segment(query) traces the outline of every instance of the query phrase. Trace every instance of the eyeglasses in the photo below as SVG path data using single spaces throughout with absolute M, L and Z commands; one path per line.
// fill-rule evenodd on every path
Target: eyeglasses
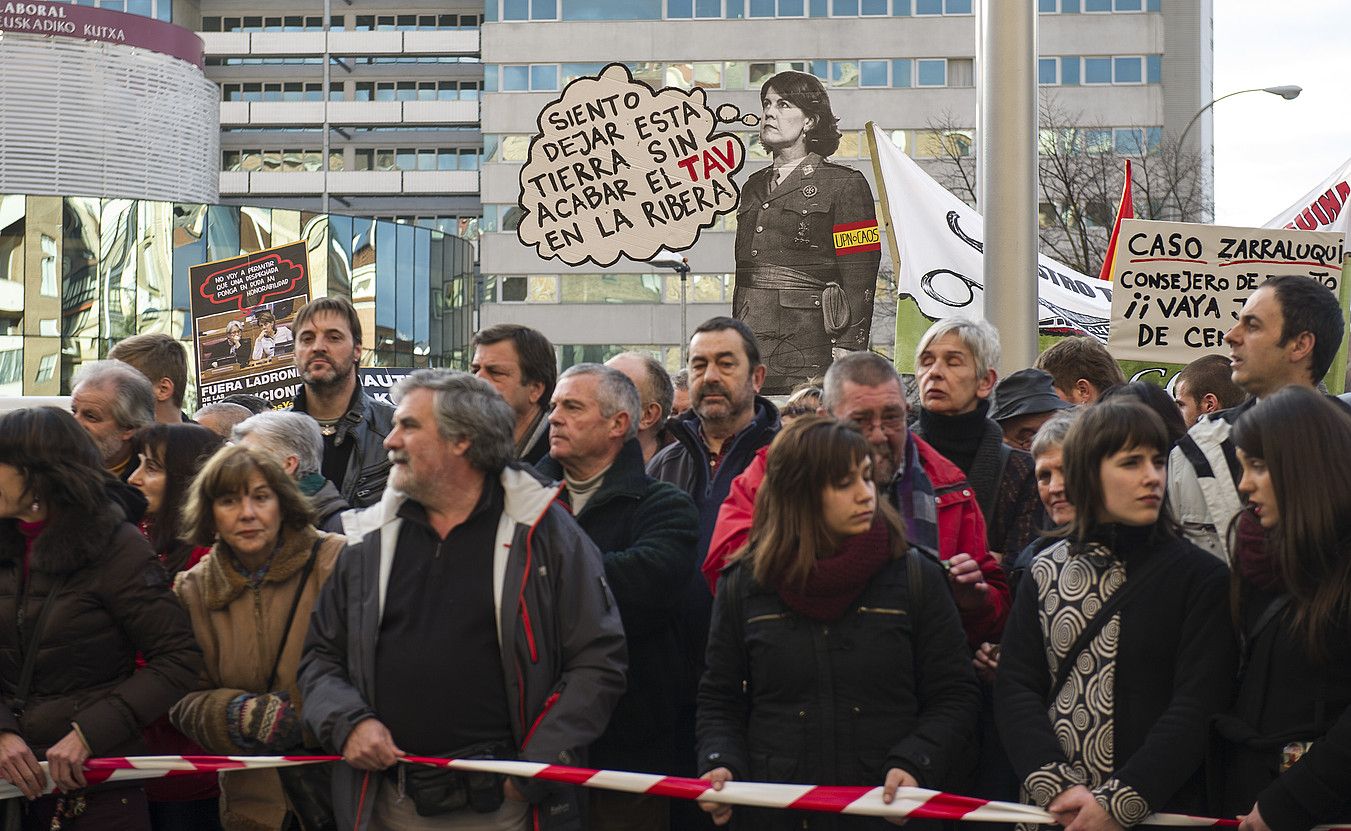
M 894 431 L 901 428 L 905 425 L 905 417 L 903 413 L 897 412 L 885 412 L 880 415 L 873 413 L 862 413 L 856 414 L 850 419 L 857 428 L 866 433 L 876 426 L 880 426 L 883 431 Z

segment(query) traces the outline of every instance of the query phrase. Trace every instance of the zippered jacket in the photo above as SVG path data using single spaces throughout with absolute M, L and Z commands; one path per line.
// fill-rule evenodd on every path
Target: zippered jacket
M 512 464 L 499 473 L 505 500 L 494 545 L 494 595 L 501 655 L 514 740 L 520 760 L 566 765 L 583 763 L 586 748 L 602 734 L 625 687 L 626 649 L 618 608 L 605 580 L 601 554 L 558 500 L 561 485 L 546 486 L 528 472 Z M 381 615 L 402 521 L 397 512 L 407 496 L 389 487 L 378 505 L 343 515 L 348 544 L 316 607 L 299 669 L 304 723 L 330 752 L 340 753 L 352 729 L 363 719 L 380 716 L 374 676 Z M 386 779 L 339 763 L 334 769 L 334 808 L 339 828 L 368 828 L 375 792 Z M 533 807 L 533 828 L 566 829 L 582 827 L 574 789 L 531 779 L 516 782 Z M 455 660 L 448 656 L 428 656 L 428 660 Z

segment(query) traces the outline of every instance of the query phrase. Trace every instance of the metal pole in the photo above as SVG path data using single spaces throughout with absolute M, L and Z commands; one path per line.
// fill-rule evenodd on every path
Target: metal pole
M 977 128 L 979 151 L 983 167 L 979 201 L 984 220 L 984 315 L 1000 332 L 1002 347 L 1001 376 L 1032 365 L 1038 353 L 1037 192 L 1038 117 L 1036 0 L 981 0 L 980 109 Z
M 323 64 L 323 117 L 322 158 L 321 162 L 322 178 L 321 213 L 327 215 L 329 211 L 329 186 L 328 181 L 330 146 L 329 106 L 331 75 L 329 43 L 331 8 L 331 0 L 323 0 L 323 27 L 324 41 Z
M 677 268 L 681 283 L 681 366 L 687 365 L 688 360 L 689 336 L 687 320 L 687 282 L 689 271 L 688 259 L 682 258 L 682 266 Z

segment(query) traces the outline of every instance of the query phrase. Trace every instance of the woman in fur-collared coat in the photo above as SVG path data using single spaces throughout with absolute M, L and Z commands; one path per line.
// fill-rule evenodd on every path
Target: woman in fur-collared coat
M 195 480 L 184 515 L 189 540 L 195 544 L 214 543 L 210 554 L 176 581 L 175 589 L 187 609 L 206 661 L 201 690 L 187 694 L 173 709 L 170 718 L 178 729 L 212 753 L 231 755 L 265 755 L 298 752 L 304 745 L 295 675 L 313 606 L 345 543 L 344 537 L 314 530 L 309 503 L 292 479 L 272 460 L 244 446 L 226 447 L 208 462 Z M 221 816 L 224 828 L 242 831 L 270 831 L 281 827 L 291 806 L 275 769 L 229 772 L 222 775 Z

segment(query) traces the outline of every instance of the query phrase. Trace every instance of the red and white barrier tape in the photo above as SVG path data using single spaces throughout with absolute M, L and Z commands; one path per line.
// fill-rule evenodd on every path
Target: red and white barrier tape
M 961 821 L 1054 824 L 1050 814 L 1032 805 L 984 800 L 920 788 L 899 788 L 892 803 L 882 802 L 882 787 L 820 786 L 727 781 L 721 791 L 714 791 L 705 780 L 514 761 L 460 760 L 408 756 L 404 762 L 554 781 L 596 788 L 749 807 L 779 808 L 865 816 L 926 818 Z M 85 763 L 85 775 L 90 785 L 217 772 L 282 767 L 341 760 L 335 756 L 149 756 L 91 759 Z M 1161 813 L 1148 817 L 1141 825 L 1181 827 L 1235 827 L 1238 821 Z M 0 780 L 0 800 L 21 796 L 16 787 Z M 1351 831 L 1351 826 L 1324 825 L 1312 831 Z

